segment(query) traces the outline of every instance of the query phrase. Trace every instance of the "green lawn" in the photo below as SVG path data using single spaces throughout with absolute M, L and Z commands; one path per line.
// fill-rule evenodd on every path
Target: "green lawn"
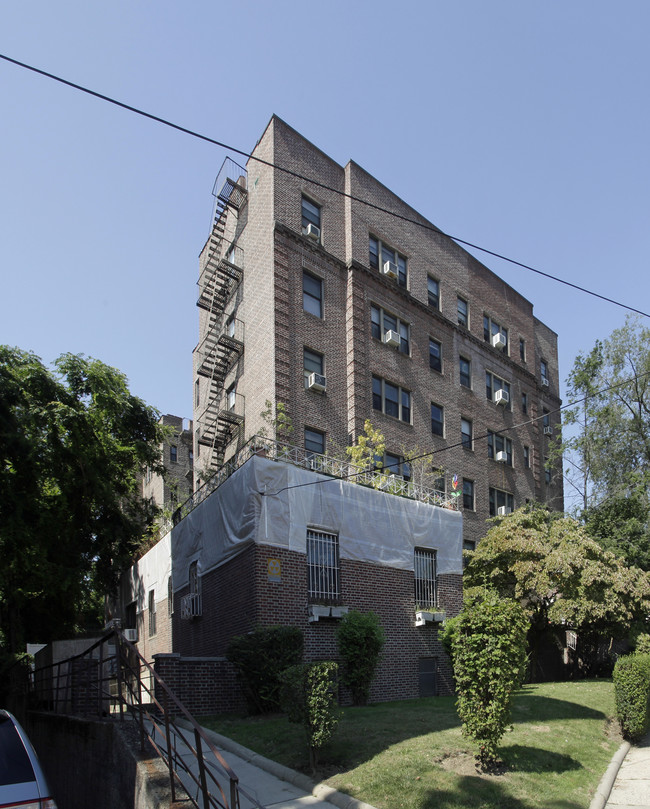
M 585 809 L 621 740 L 610 718 L 615 714 L 612 681 L 596 680 L 524 686 L 515 699 L 513 714 L 514 729 L 504 736 L 500 750 L 504 765 L 502 774 L 482 777 L 475 770 L 471 743 L 462 736 L 453 698 L 428 698 L 345 709 L 335 737 L 321 753 L 322 765 L 317 777 L 331 786 L 382 809 Z M 235 718 L 230 715 L 200 719 L 202 724 L 284 765 L 307 772 L 308 755 L 301 727 L 291 724 L 282 716 Z

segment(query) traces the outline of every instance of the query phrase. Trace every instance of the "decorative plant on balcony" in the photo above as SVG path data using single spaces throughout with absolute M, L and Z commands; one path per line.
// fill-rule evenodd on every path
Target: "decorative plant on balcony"
M 386 444 L 384 436 L 379 429 L 374 428 L 370 420 L 366 419 L 364 423 L 364 432 L 358 436 L 356 443 L 346 448 L 346 452 L 352 465 L 360 472 L 367 471 L 381 470 Z M 378 489 L 387 476 L 379 474 L 373 477 L 373 486 Z

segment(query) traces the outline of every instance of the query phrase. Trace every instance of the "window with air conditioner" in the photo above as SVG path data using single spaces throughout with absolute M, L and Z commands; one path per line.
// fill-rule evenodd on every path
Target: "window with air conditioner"
M 380 377 L 372 375 L 372 397 L 373 409 L 402 421 L 410 424 L 411 420 L 411 392 L 395 385 Z
M 395 273 L 398 286 L 407 287 L 407 261 L 406 257 L 399 253 L 376 237 L 371 235 L 369 238 L 369 266 L 374 269 L 378 270 L 383 275 L 391 275 Z
M 410 325 L 398 317 L 375 304 L 371 304 L 371 334 L 373 338 L 380 340 L 391 347 L 398 348 L 400 352 L 406 355 L 410 355 Z
M 512 440 L 496 432 L 488 431 L 487 437 L 488 459 L 496 460 L 511 466 L 513 465 L 512 454 Z
M 303 353 L 304 382 L 305 388 L 321 392 L 326 391 L 326 378 L 324 374 L 324 358 L 322 354 L 305 347 Z
M 499 512 L 498 509 L 502 508 L 509 509 L 508 513 L 514 511 L 514 497 L 511 493 L 495 488 L 489 488 L 489 512 L 490 516 L 498 516 Z
M 545 387 L 549 387 L 549 382 L 548 365 L 545 360 L 540 360 L 540 368 L 541 384 Z
M 499 398 L 499 403 L 509 409 L 510 395 L 510 383 L 506 381 L 489 371 L 486 371 L 486 398 L 492 401 L 496 401 L 496 395 L 497 391 L 502 391 L 507 397 L 507 401 L 504 400 L 503 393 Z
M 507 354 L 508 352 L 508 329 L 507 329 L 495 321 L 488 315 L 484 315 L 484 340 L 494 347 L 502 351 Z
M 321 236 L 321 210 L 320 206 L 303 196 L 302 199 L 302 233 L 317 242 L 320 242 Z

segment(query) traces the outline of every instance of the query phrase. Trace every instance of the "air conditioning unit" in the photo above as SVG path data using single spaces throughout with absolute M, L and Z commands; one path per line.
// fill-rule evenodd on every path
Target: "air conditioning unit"
M 398 332 L 393 330 L 389 330 L 385 332 L 383 340 L 385 344 L 394 347 L 399 347 L 401 342 L 400 336 Z
M 505 406 L 509 404 L 509 396 L 508 392 L 504 389 L 499 389 L 495 391 L 494 397 L 494 401 L 496 404 Z
M 497 515 L 500 516 L 506 516 L 511 513 L 511 509 L 505 506 L 499 506 L 497 509 Z
M 496 454 L 496 460 L 499 462 L 503 462 L 503 463 L 507 462 L 508 459 L 507 452 L 502 450 L 503 451 L 497 451 Z
M 203 615 L 202 614 L 201 594 L 195 592 L 185 595 L 181 600 L 181 619 L 186 620 Z
M 507 343 L 506 337 L 503 333 L 498 332 L 492 336 L 492 346 L 498 349 L 504 349 Z
M 544 426 L 543 430 L 543 434 L 547 436 L 551 436 L 552 434 L 552 427 L 550 426 Z
M 137 629 L 131 628 L 123 629 L 123 633 L 126 640 L 136 644 L 138 640 L 138 633 Z
M 544 387 L 549 387 L 549 382 L 548 378 L 544 377 L 542 377 L 541 381 L 541 385 Z
M 309 223 L 303 230 L 304 235 L 316 241 L 320 241 L 321 232 L 319 227 L 311 223 Z
M 396 280 L 398 276 L 398 269 L 396 264 L 387 260 L 383 265 L 382 270 L 383 275 L 393 280 Z
M 320 374 L 314 372 L 309 375 L 308 382 L 308 389 L 316 391 L 325 392 L 326 390 L 326 377 Z

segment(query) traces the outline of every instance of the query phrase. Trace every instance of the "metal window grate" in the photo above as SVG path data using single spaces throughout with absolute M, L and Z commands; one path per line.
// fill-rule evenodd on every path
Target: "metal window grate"
M 340 597 L 340 581 L 338 536 L 334 534 L 307 529 L 307 538 L 308 594 L 310 598 L 329 602 L 338 601 Z
M 428 549 L 415 549 L 414 554 L 414 567 L 415 599 L 416 605 L 423 607 L 435 607 L 437 599 L 436 586 L 436 551 Z

